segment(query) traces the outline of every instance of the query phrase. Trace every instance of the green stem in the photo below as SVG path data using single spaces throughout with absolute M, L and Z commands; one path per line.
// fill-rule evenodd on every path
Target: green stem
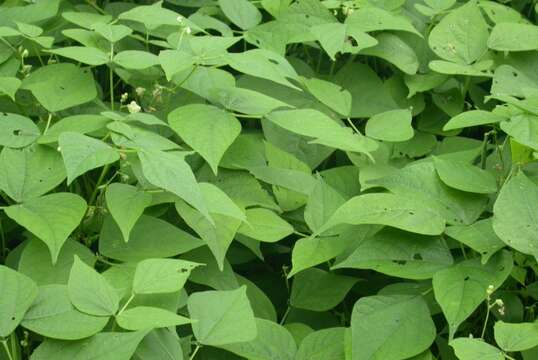
M 488 141 L 490 133 L 491 132 L 486 132 L 484 135 L 482 144 L 481 155 L 481 169 L 485 169 L 486 168 L 487 154 Z
M 2 256 L 3 260 L 7 254 L 6 241 L 3 227 L 2 220 L 0 217 L 0 235 L 1 247 L 1 251 L 0 255 Z
M 291 308 L 292 307 L 288 306 L 279 323 L 281 325 L 283 325 L 285 322 L 291 310 Z
M 113 112 L 115 107 L 114 100 L 114 87 L 113 72 L 112 67 L 109 67 L 109 85 L 110 97 L 111 109 Z
M 102 171 L 100 175 L 92 193 L 89 200 L 88 205 L 93 205 L 95 201 L 99 191 L 100 186 L 104 179 L 110 167 L 110 164 L 108 164 L 104 166 Z
M 1 341 L 4 349 L 7 355 L 9 360 L 14 360 L 10 350 L 7 344 L 7 340 L 3 340 Z
M 47 121 L 45 128 L 43 132 L 43 134 L 46 134 L 50 126 L 52 118 L 52 114 L 50 113 L 49 113 Z
M 118 312 L 116 316 L 118 316 L 122 314 L 130 303 L 131 303 L 135 296 L 135 295 L 136 294 L 132 293 L 128 300 L 126 302 L 123 306 Z
M 489 302 L 489 297 L 488 295 L 487 306 L 487 310 L 485 319 L 482 330 L 480 338 L 483 339 L 484 339 L 485 334 L 490 314 L 490 310 L 491 308 Z
M 197 344 L 194 350 L 191 354 L 189 358 L 189 360 L 193 360 L 200 349 L 201 348 L 200 344 Z
M 354 124 L 350 118 L 346 118 L 347 121 L 355 132 L 357 133 L 361 133 L 360 132 Z

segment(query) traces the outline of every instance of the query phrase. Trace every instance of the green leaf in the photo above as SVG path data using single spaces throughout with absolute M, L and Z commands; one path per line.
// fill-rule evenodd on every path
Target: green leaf
M 213 291 L 197 292 L 191 295 L 188 300 L 188 307 L 189 313 L 192 319 L 197 321 L 192 324 L 194 335 L 199 342 L 205 345 L 216 346 L 220 346 L 234 343 L 251 341 L 255 339 L 258 333 L 255 319 L 248 299 L 246 293 L 246 285 L 235 290 L 227 291 Z
M 346 24 L 330 22 L 317 25 L 310 28 L 310 31 L 320 43 L 320 44 L 334 62 L 337 53 L 348 53 L 357 54 L 361 49 L 369 48 L 376 45 L 378 42 L 375 38 L 362 31 L 358 24 L 352 23 Z M 354 39 L 357 45 L 353 44 L 349 39 Z
M 153 30 L 163 25 L 175 26 L 178 27 L 182 24 L 177 20 L 178 14 L 173 11 L 162 7 L 162 1 L 159 1 L 151 5 L 134 7 L 127 11 L 121 13 L 118 17 L 119 19 L 132 21 L 142 23 L 147 30 Z
M 538 322 L 528 323 L 506 323 L 502 321 L 495 322 L 494 330 L 495 340 L 499 347 L 505 351 L 511 352 L 527 350 L 538 346 Z
M 318 232 L 319 233 L 332 227 L 339 224 L 350 224 L 354 225 L 367 224 L 376 224 L 385 225 L 420 234 L 427 235 L 437 235 L 443 233 L 445 226 L 445 222 L 439 214 L 434 210 L 425 206 L 425 204 L 412 198 L 386 193 L 373 193 L 358 196 L 349 200 L 337 209 L 328 221 Z
M 0 145 L 5 147 L 18 148 L 26 147 L 35 141 L 40 135 L 40 130 L 31 119 L 20 115 L 2 112 L 0 115 L 0 121 L 2 122 L 2 126 L 0 130 Z
M 17 202 L 22 202 L 42 195 L 53 189 L 65 180 L 66 174 L 62 158 L 58 152 L 46 146 L 37 145 L 18 150 L 5 147 L 0 154 L 0 189 Z
M 124 311 L 115 318 L 119 326 L 127 330 L 141 330 L 157 328 L 172 327 L 180 325 L 188 324 L 192 321 L 189 319 L 166 310 L 154 307 L 138 306 Z
M 359 279 L 356 278 L 338 275 L 315 268 L 310 268 L 295 275 L 291 291 L 290 300 L 290 305 L 296 308 L 322 312 L 330 310 L 339 304 Z
M 113 18 L 109 15 L 103 15 L 95 13 L 88 12 L 70 11 L 65 11 L 60 15 L 69 22 L 87 29 L 91 29 L 93 24 L 104 24 L 110 22 Z
M 0 337 L 6 338 L 12 333 L 22 320 L 24 315 L 33 302 L 38 293 L 38 289 L 35 283 L 31 279 L 24 275 L 5 266 L 0 265 L 0 286 L 3 295 L 0 298 Z
M 536 214 L 538 210 L 538 186 L 534 183 L 521 172 L 517 175 L 511 178 L 502 188 L 494 206 L 493 228 L 495 232 L 504 243 L 513 248 L 524 253 L 538 257 L 538 223 L 536 220 Z
M 98 49 L 97 48 L 80 46 L 71 46 L 50 50 L 49 51 L 50 53 L 62 56 L 88 65 L 95 66 L 102 65 L 108 63 L 110 59 L 109 55 Z
M 447 320 L 449 327 L 449 335 L 452 339 L 458 328 L 474 311 L 486 298 L 488 288 L 491 284 L 495 290 L 499 288 L 504 282 L 511 272 L 513 265 L 511 253 L 504 251 L 495 255 L 483 266 L 478 258 L 463 261 L 448 268 L 437 272 L 433 277 L 433 287 L 436 301 L 438 302 Z
M 497 191 L 497 181 L 493 174 L 476 166 L 463 162 L 455 161 L 448 159 L 444 159 L 439 157 L 435 157 L 434 160 L 435 167 L 440 178 L 446 185 L 459 190 L 475 193 L 493 193 Z
M 461 360 L 473 360 L 477 359 L 486 360 L 505 360 L 504 354 L 500 350 L 493 346 L 488 344 L 481 339 L 465 338 L 458 338 L 450 341 L 450 346 L 452 346 L 457 357 Z
M 505 121 L 501 122 L 501 129 L 520 143 L 530 147 L 538 151 L 538 116 L 524 113 L 515 116 Z
M 128 262 L 136 262 L 145 259 L 151 258 L 170 257 L 187 252 L 193 249 L 205 245 L 202 240 L 191 235 L 166 221 L 146 215 L 142 215 L 134 226 L 130 234 L 129 242 L 125 242 L 122 236 L 121 231 L 115 222 L 111 217 L 106 217 L 102 226 L 99 241 L 99 252 L 104 255 L 113 259 Z
M 183 71 L 190 69 L 194 66 L 196 62 L 196 58 L 187 52 L 175 50 L 164 50 L 159 53 L 159 60 L 160 64 L 164 71 L 166 75 L 167 80 L 172 80 L 175 75 L 179 74 Z
M 218 4 L 222 11 L 230 21 L 242 29 L 247 30 L 254 27 L 260 23 L 262 19 L 262 15 L 258 9 L 248 0 L 219 0 Z
M 117 42 L 130 35 L 132 31 L 129 27 L 122 25 L 116 25 L 101 23 L 95 23 L 91 25 L 92 29 L 100 35 L 112 43 Z
M 103 276 L 85 263 L 76 255 L 70 274 L 67 286 L 69 298 L 73 305 L 80 311 L 90 315 L 101 316 L 110 316 L 115 314 L 119 306 L 119 299 L 116 292 Z
M 293 338 L 289 331 L 282 326 L 274 322 L 262 319 L 256 319 L 257 336 L 253 341 L 233 343 L 220 346 L 224 349 L 244 358 L 260 360 L 294 360 L 297 347 Z
M 107 206 L 112 217 L 118 225 L 122 233 L 123 239 L 127 242 L 129 239 L 129 234 L 144 211 L 151 204 L 152 198 L 151 194 L 146 193 L 130 185 L 118 183 L 113 183 L 107 187 L 105 195 Z
M 196 268 L 199 264 L 192 262 L 182 260 L 170 259 L 146 259 L 137 264 L 133 282 L 133 293 L 138 294 L 169 293 L 178 291 L 182 289 L 189 276 L 192 269 Z
M 452 118 L 443 126 L 443 130 L 447 131 L 457 129 L 488 124 L 493 124 L 498 123 L 507 119 L 504 117 L 487 111 L 481 110 L 471 110 L 459 114 Z
M 216 214 L 210 214 L 215 223 L 210 223 L 201 213 L 195 210 L 182 201 L 177 201 L 175 205 L 177 212 L 183 219 L 204 241 L 209 247 L 216 259 L 220 269 L 222 270 L 226 253 L 231 244 L 240 225 L 241 221 L 228 216 Z
M 103 332 L 86 339 L 78 341 L 62 341 L 47 339 L 36 349 L 32 355 L 32 360 L 48 360 L 53 358 L 56 360 L 84 360 L 89 358 L 100 359 L 110 359 L 112 355 L 115 360 L 127 360 L 131 359 L 139 344 L 146 335 L 148 331 L 138 331 L 136 332 Z
M 333 328 L 322 329 L 308 334 L 300 343 L 295 360 L 324 360 L 328 359 L 337 360 L 346 360 L 344 349 L 344 336 L 346 329 L 341 327 L 335 327 Z
M 57 142 L 60 135 L 64 132 L 75 132 L 83 134 L 96 132 L 104 128 L 111 120 L 101 115 L 86 114 L 84 115 L 75 115 L 62 118 L 62 119 L 50 126 L 46 134 L 44 134 L 38 139 L 38 143 L 43 144 L 47 144 Z
M 183 350 L 181 346 L 180 340 L 176 332 L 168 329 L 160 328 L 162 329 L 155 329 L 147 334 L 136 350 L 134 358 L 140 360 L 150 360 L 158 358 L 164 360 L 184 360 Z
M 406 17 L 392 14 L 392 13 L 378 7 L 370 6 L 364 6 L 354 11 L 351 15 L 346 18 L 346 24 L 354 25 L 358 30 L 366 32 L 386 30 L 391 30 L 409 32 L 421 36 L 421 34 L 416 30 L 412 24 Z
M 73 64 L 67 63 L 61 63 L 44 66 L 33 72 L 24 80 L 21 88 L 26 89 L 31 91 L 41 105 L 47 110 L 51 112 L 55 112 L 83 104 L 92 100 L 97 96 L 96 86 L 91 71 L 87 68 L 80 68 Z
M 492 218 L 481 220 L 470 225 L 452 226 L 447 227 L 445 233 L 449 236 L 469 247 L 481 254 L 482 264 L 486 264 L 490 257 L 499 250 L 505 247 L 505 243 L 497 236 L 493 229 L 492 222 Z
M 64 132 L 59 137 L 59 143 L 60 149 L 64 162 L 67 173 L 67 182 L 69 186 L 78 176 L 82 175 L 91 170 L 118 161 L 120 157 L 117 151 L 103 141 L 89 137 L 85 135 L 74 132 Z
M 530 24 L 520 23 L 503 22 L 495 25 L 489 37 L 487 44 L 490 49 L 501 51 L 530 51 L 538 49 L 538 26 Z
M 340 114 L 345 116 L 349 116 L 351 111 L 352 98 L 350 92 L 338 85 L 331 82 L 316 78 L 304 79 L 304 84 L 307 90 L 322 103 L 329 107 Z
M 51 256 L 53 264 L 56 263 L 60 250 L 68 237 L 79 224 L 83 217 L 86 211 L 87 205 L 84 199 L 77 195 L 70 193 L 56 193 L 36 198 L 31 199 L 22 204 L 9 206 L 4 209 L 6 215 L 27 229 L 39 238 L 48 246 Z
M 218 187 L 210 183 L 200 183 L 200 188 L 205 199 L 207 204 L 208 204 L 210 213 L 222 215 L 227 216 L 243 221 L 247 220 L 245 213 L 227 194 Z
M 285 58 L 271 51 L 260 49 L 255 49 L 239 53 L 233 53 L 228 55 L 226 59 L 229 65 L 234 69 L 242 73 L 269 80 L 296 89 L 300 89 L 292 83 L 289 79 L 298 81 L 299 79 L 295 70 Z
M 9 96 L 14 102 L 15 100 L 15 95 L 22 83 L 18 78 L 1 76 L 0 79 L 0 94 L 4 94 Z
M 338 124 L 338 122 L 321 112 L 313 109 L 299 109 L 295 110 L 285 110 L 275 111 L 267 115 L 266 118 L 278 126 L 294 133 L 316 139 L 312 143 L 321 144 L 346 151 L 368 153 L 377 150 L 377 143 L 363 136 L 359 133 L 352 133 L 351 129 Z
M 476 1 L 470 1 L 447 14 L 432 30 L 428 40 L 430 48 L 441 58 L 450 61 L 462 64 L 470 64 L 481 57 L 487 50 L 487 43 L 489 35 L 488 26 L 483 17 Z
M 242 224 L 238 229 L 238 233 L 242 234 L 259 241 L 266 242 L 276 242 L 288 236 L 294 232 L 294 228 L 287 222 L 271 210 L 260 208 L 254 208 L 245 210 L 247 222 Z
M 116 64 L 126 69 L 135 70 L 142 70 L 159 64 L 159 58 L 155 55 L 151 53 L 145 51 L 131 50 L 127 50 L 120 52 L 114 56 L 113 61 Z
M 40 287 L 38 295 L 35 301 L 26 314 L 21 325 L 31 331 L 49 338 L 67 340 L 76 340 L 85 338 L 98 333 L 104 328 L 108 321 L 108 317 L 102 316 L 93 316 L 80 312 L 74 308 L 69 299 L 67 286 L 54 284 Z
M 241 131 L 241 124 L 234 116 L 214 106 L 202 104 L 190 104 L 176 109 L 168 115 L 168 120 L 171 127 L 186 143 L 203 157 L 209 164 L 216 175 L 218 166 L 224 154 L 237 137 Z
M 439 237 L 429 237 L 388 228 L 386 228 L 360 242 L 349 257 L 333 266 L 334 269 L 345 268 L 368 269 L 398 277 L 418 280 L 431 278 L 436 272 L 451 266 L 453 261 L 449 248 L 444 240 Z
M 433 162 L 417 162 L 409 165 L 382 178 L 369 181 L 369 185 L 374 185 L 381 186 L 396 194 L 406 197 L 411 197 L 415 201 L 435 210 L 445 219 L 448 224 L 470 224 L 475 221 L 485 208 L 487 199 L 484 195 L 476 194 L 471 194 L 452 189 L 443 183 L 438 176 Z
M 416 73 L 419 67 L 419 60 L 412 47 L 396 35 L 387 32 L 379 34 L 376 38 L 378 44 L 372 47 L 368 47 L 360 51 L 360 54 L 373 56 L 381 58 L 393 64 L 404 73 L 412 75 Z
M 94 267 L 95 257 L 91 250 L 75 240 L 68 239 L 62 247 L 55 264 L 52 263 L 49 250 L 43 242 L 36 238 L 32 238 L 28 242 L 24 244 L 18 263 L 18 271 L 34 280 L 38 286 L 53 284 L 67 284 L 68 280 L 75 256 L 79 257 L 83 261 L 90 266 Z
M 315 186 L 309 196 L 304 212 L 304 218 L 310 229 L 317 232 L 330 218 L 335 211 L 342 205 L 345 203 L 345 199 L 337 190 L 332 187 L 321 177 L 319 177 Z
M 419 354 L 431 346 L 435 338 L 436 332 L 435 326 L 430 316 L 429 310 L 424 300 L 420 296 L 398 295 L 390 296 L 373 296 L 363 297 L 354 304 L 351 320 L 352 354 L 352 360 L 363 360 L 378 359 L 391 360 L 404 359 Z
M 199 186 L 190 167 L 186 162 L 184 153 L 176 152 L 166 152 L 148 149 L 138 152 L 141 163 L 143 174 L 150 183 L 154 185 L 170 192 L 178 196 L 203 214 L 207 219 L 211 219 L 204 199 Z
M 392 142 L 398 142 L 410 140 L 414 135 L 414 131 L 411 125 L 412 115 L 410 110 L 393 110 L 374 115 L 374 116 L 369 119 L 366 125 L 366 135 L 373 138 L 380 140 Z

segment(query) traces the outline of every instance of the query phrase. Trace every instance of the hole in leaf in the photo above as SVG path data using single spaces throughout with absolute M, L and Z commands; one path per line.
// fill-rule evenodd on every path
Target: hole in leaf
M 407 261 L 405 260 L 393 260 L 393 263 L 400 265 L 406 265 Z
M 17 129 L 15 130 L 13 130 L 13 135 L 18 136 L 22 135 L 21 134 L 21 130 Z
M 464 281 L 468 281 L 470 278 L 471 277 L 467 276 L 464 278 Z
M 416 253 L 413 255 L 413 259 L 416 260 L 423 260 L 423 258 L 420 253 Z

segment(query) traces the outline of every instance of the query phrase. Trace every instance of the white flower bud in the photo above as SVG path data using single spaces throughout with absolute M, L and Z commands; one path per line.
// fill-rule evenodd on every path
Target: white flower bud
M 494 285 L 489 285 L 486 291 L 487 294 L 490 295 L 494 292 Z
M 128 112 L 132 114 L 133 113 L 137 113 L 141 111 L 141 107 L 134 101 L 131 101 L 127 106 Z
M 145 88 L 141 87 L 137 87 L 135 90 L 136 94 L 140 97 L 142 97 L 144 94 L 146 90 Z
M 28 57 L 29 53 L 30 52 L 26 49 L 24 49 L 21 53 L 21 57 L 24 58 Z
M 178 15 L 176 19 L 179 23 L 182 23 L 184 19 L 185 18 L 181 15 Z
M 192 33 L 192 29 L 191 28 L 187 26 L 185 29 L 185 33 L 189 35 Z
M 123 103 L 127 101 L 128 99 L 128 93 L 123 93 L 120 98 L 120 102 Z
M 504 303 L 502 299 L 496 299 L 495 302 L 496 305 L 500 307 L 504 307 Z

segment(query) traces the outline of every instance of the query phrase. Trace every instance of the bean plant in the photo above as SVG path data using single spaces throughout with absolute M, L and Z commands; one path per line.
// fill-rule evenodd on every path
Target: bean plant
M 538 45 L 537 8 L 535 0 L 164 0 L 4 0 L 0 12 L 0 360 L 239 360 L 538 360 L 538 95 Z

